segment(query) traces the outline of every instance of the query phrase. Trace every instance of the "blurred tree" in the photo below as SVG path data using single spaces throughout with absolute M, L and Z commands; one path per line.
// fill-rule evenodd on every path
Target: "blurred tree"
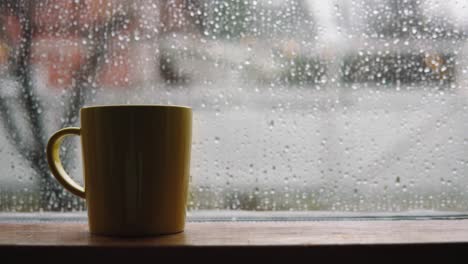
M 50 33 L 60 37 L 65 37 L 71 34 L 75 34 L 82 38 L 93 38 L 87 49 L 87 54 L 77 70 L 73 72 L 73 80 L 72 91 L 61 118 L 63 127 L 76 124 L 79 110 L 83 105 L 87 93 L 95 82 L 96 74 L 100 67 L 104 62 L 104 57 L 112 40 L 111 35 L 128 26 L 132 21 L 134 17 L 130 9 L 122 8 L 115 12 L 104 12 L 108 6 L 102 1 L 76 1 L 65 9 L 76 13 L 58 20 L 47 16 L 47 10 L 61 9 L 58 1 L 0 0 L 0 22 L 3 26 L 0 30 L 0 45 L 4 53 L 8 50 L 8 64 L 11 75 L 20 86 L 15 100 L 10 100 L 6 97 L 0 95 L 0 107 L 1 123 L 8 135 L 6 137 L 35 172 L 40 186 L 40 209 L 45 210 L 69 210 L 82 207 L 82 202 L 69 194 L 51 177 L 45 157 L 45 147 L 48 139 L 42 114 L 43 104 L 38 95 L 33 83 L 33 73 L 32 46 L 35 38 L 40 32 L 41 25 L 39 21 L 46 23 L 46 27 Z M 27 124 L 27 131 L 22 130 L 15 115 L 16 107 L 18 100 Z M 64 163 L 67 162 L 70 151 L 64 151 Z M 32 139 L 27 138 L 30 132 Z
M 423 6 L 421 1 L 396 0 L 385 0 L 375 5 L 368 5 L 373 10 L 368 12 L 369 20 L 369 33 L 377 33 L 378 37 L 397 38 L 407 38 L 411 36 L 418 38 L 426 38 L 434 40 L 436 38 L 455 38 L 466 37 L 464 33 L 457 30 L 455 25 L 451 21 L 446 18 L 428 17 L 424 12 Z
M 142 9 L 156 6 L 158 23 L 150 25 L 151 31 L 156 30 L 160 36 L 177 31 L 188 30 L 193 31 L 196 26 L 193 20 L 188 19 L 187 10 L 200 6 L 198 0 L 149 0 L 139 4 L 126 0 L 86 0 L 72 1 L 50 0 L 0 0 L 0 64 L 6 64 L 10 77 L 18 84 L 19 88 L 13 97 L 0 94 L 0 122 L 7 134 L 6 137 L 21 156 L 35 172 L 40 191 L 39 206 L 41 210 L 70 210 L 83 208 L 83 201 L 66 192 L 51 176 L 45 156 L 45 147 L 49 136 L 46 132 L 43 110 L 44 106 L 36 86 L 34 76 L 35 64 L 41 59 L 34 56 L 35 48 L 45 39 L 54 44 L 66 39 L 77 44 L 83 48 L 71 47 L 64 49 L 66 54 L 61 54 L 56 50 L 48 48 L 46 52 L 49 75 L 49 85 L 54 85 L 62 89 L 67 88 L 69 95 L 60 119 L 60 127 L 77 125 L 79 110 L 90 96 L 91 90 L 107 80 L 116 81 L 128 75 L 128 65 L 119 68 L 111 67 L 113 55 L 109 53 L 119 40 L 119 36 L 131 36 L 139 31 L 147 21 L 140 21 Z M 164 81 L 177 82 L 185 77 L 175 74 L 176 66 L 168 64 L 163 51 L 157 64 Z M 66 141 L 62 152 L 64 167 L 70 162 L 71 148 Z M 18 114 L 24 118 L 26 129 L 22 129 L 22 120 L 18 119 Z
M 422 21 L 424 19 L 421 8 L 421 2 L 417 1 L 397 0 L 392 0 L 390 1 L 385 1 L 375 6 L 371 5 L 373 12 L 369 12 L 370 20 L 370 30 L 376 33 L 380 36 L 397 38 L 402 37 L 408 37 L 411 33 L 413 28 L 421 29 L 423 25 Z

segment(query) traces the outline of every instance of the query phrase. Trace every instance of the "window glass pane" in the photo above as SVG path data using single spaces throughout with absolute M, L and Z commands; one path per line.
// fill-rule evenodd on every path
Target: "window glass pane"
M 468 21 L 467 5 L 464 1 L 352 0 L 170 0 L 80 0 L 70 1 L 50 0 L 26 1 L 0 0 L 0 207 L 0 211 L 85 211 L 84 202 L 68 193 L 52 178 L 46 164 L 44 146 L 52 132 L 64 126 L 79 126 L 78 109 L 84 105 L 111 104 L 174 104 L 191 106 L 194 110 L 194 130 L 189 205 L 190 210 L 216 210 L 401 212 L 414 210 L 467 211 L 468 135 L 467 45 Z M 77 181 L 82 181 L 81 152 L 78 138 L 66 140 L 61 153 L 67 170 Z

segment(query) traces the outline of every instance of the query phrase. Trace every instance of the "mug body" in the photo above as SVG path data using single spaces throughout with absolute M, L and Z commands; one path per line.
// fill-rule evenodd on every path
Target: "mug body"
M 184 230 L 190 161 L 192 113 L 191 109 L 186 107 L 172 106 L 133 105 L 123 106 L 104 106 L 86 107 L 81 109 L 81 137 L 84 173 L 85 190 L 90 232 L 95 234 L 123 236 L 138 236 L 177 233 Z

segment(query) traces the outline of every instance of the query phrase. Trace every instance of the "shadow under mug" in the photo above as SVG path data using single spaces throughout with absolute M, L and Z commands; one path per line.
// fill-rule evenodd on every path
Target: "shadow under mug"
M 183 231 L 185 225 L 186 205 L 188 186 L 191 144 L 192 111 L 189 107 L 146 105 L 116 105 L 114 106 L 99 106 L 85 107 L 80 110 L 81 128 L 70 127 L 57 131 L 49 140 L 47 147 L 47 157 L 50 169 L 55 178 L 70 192 L 86 200 L 90 233 L 94 234 L 120 236 L 141 236 L 176 233 Z M 81 136 L 84 177 L 84 189 L 72 180 L 65 171 L 61 163 L 59 153 L 61 142 L 68 134 Z

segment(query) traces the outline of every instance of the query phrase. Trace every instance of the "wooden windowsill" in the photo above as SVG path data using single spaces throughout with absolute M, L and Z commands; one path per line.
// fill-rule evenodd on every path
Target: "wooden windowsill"
M 174 259 L 191 257 L 214 261 L 214 257 L 221 256 L 233 260 L 248 256 L 255 258 L 269 258 L 273 260 L 286 260 L 292 257 L 325 257 L 329 260 L 346 260 L 347 258 L 364 256 L 368 257 L 385 255 L 387 259 L 407 258 L 408 255 L 423 259 L 433 260 L 439 257 L 445 262 L 448 258 L 468 253 L 468 220 L 404 220 L 400 221 L 338 221 L 274 222 L 217 222 L 187 223 L 185 232 L 173 235 L 142 238 L 118 238 L 94 236 L 89 234 L 87 224 L 82 222 L 14 223 L 0 223 L 0 257 L 5 258 L 11 257 L 15 260 L 50 257 L 52 261 L 65 257 L 75 256 L 81 260 L 99 258 L 120 260 L 131 259 L 136 256 L 145 256 L 149 257 L 164 256 Z

